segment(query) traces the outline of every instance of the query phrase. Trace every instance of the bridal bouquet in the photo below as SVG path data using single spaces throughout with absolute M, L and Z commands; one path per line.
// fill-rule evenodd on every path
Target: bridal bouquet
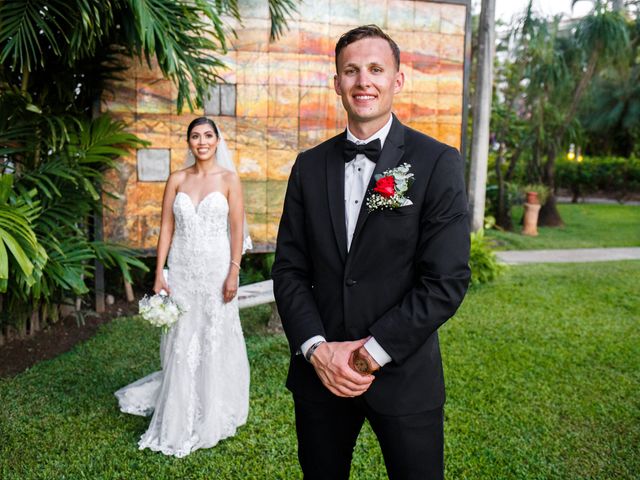
M 157 327 L 162 327 L 164 333 L 166 333 L 172 325 L 176 323 L 182 314 L 186 312 L 186 309 L 169 296 L 157 294 L 150 297 L 146 295 L 139 301 L 139 313 L 144 320 Z

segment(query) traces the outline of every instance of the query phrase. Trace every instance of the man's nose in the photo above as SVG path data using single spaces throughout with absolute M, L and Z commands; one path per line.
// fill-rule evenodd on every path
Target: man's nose
M 369 73 L 365 71 L 362 71 L 358 73 L 357 78 L 357 84 L 360 86 L 367 86 L 371 84 L 370 80 Z

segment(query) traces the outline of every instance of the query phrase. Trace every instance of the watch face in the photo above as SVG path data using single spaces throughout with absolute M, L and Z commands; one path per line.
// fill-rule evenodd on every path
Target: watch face
M 353 361 L 355 369 L 360 373 L 362 374 L 366 374 L 370 373 L 370 367 L 366 359 L 360 356 L 356 356 Z

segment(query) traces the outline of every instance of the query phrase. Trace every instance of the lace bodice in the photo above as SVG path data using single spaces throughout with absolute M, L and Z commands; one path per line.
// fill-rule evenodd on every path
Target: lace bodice
M 206 195 L 196 206 L 192 201 L 189 195 L 183 192 L 177 192 L 173 207 L 175 222 L 173 242 L 179 241 L 184 242 L 186 246 L 194 248 L 205 248 L 211 245 L 208 240 L 215 242 L 221 237 L 228 237 L 227 223 L 229 209 L 226 197 L 220 191 L 214 191 Z

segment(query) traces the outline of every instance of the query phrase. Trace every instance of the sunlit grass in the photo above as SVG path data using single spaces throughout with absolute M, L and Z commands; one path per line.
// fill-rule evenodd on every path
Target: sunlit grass
M 472 289 L 456 317 L 446 324 L 440 333 L 447 382 L 446 429 L 446 466 L 448 479 L 635 479 L 640 468 L 640 337 L 640 284 L 637 280 L 640 262 L 512 267 L 494 283 Z M 0 380 L 0 479 L 52 479 L 301 479 L 297 463 L 292 399 L 284 386 L 289 351 L 283 336 L 257 334 L 270 311 L 267 307 L 243 314 L 245 324 L 252 375 L 250 418 L 237 435 L 212 449 L 199 451 L 181 460 L 137 448 L 136 441 L 146 428 L 149 420 L 120 413 L 112 391 L 158 368 L 158 332 L 135 319 L 122 318 L 104 326 L 96 337 L 54 360 L 43 362 L 12 379 Z M 356 448 L 352 479 L 386 479 L 380 451 L 370 428 L 365 428 Z

